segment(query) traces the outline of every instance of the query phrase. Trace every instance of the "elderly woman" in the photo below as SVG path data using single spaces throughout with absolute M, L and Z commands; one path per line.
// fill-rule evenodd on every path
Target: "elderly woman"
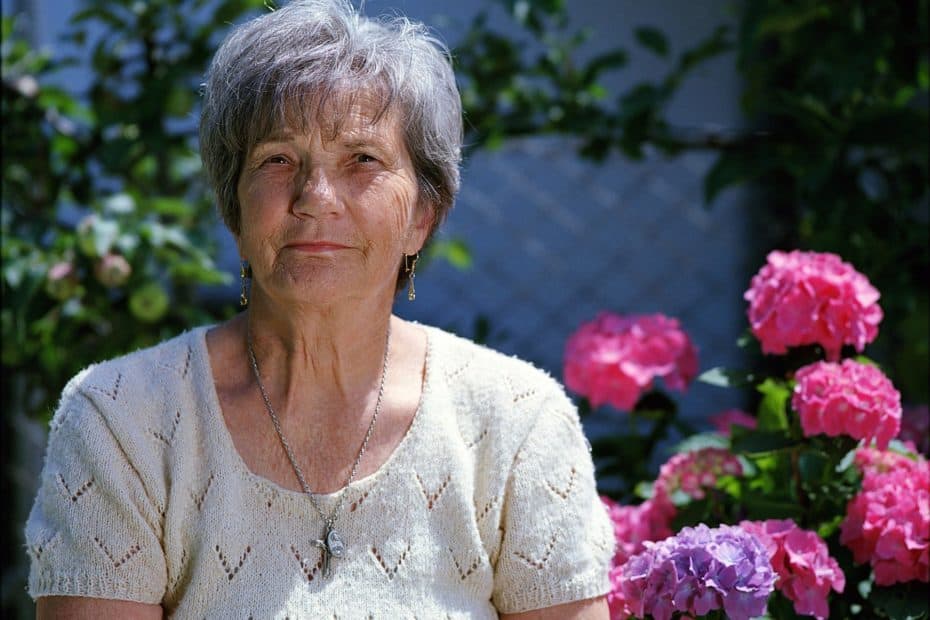
M 297 2 L 238 27 L 224 42 L 209 70 L 201 122 L 201 152 L 223 216 L 241 253 L 245 311 L 221 325 L 200 327 L 157 346 L 87 368 L 67 385 L 53 420 L 42 484 L 26 529 L 32 564 L 29 585 L 40 617 L 325 618 L 606 618 L 607 566 L 613 550 L 612 531 L 595 489 L 592 463 L 576 412 L 557 382 L 533 367 L 442 331 L 391 316 L 395 293 L 406 288 L 412 300 L 418 253 L 452 205 L 459 183 L 461 107 L 447 53 L 423 28 L 404 19 L 371 21 L 341 2 Z

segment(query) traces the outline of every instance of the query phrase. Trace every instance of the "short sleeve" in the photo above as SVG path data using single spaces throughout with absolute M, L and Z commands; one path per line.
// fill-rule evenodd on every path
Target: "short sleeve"
M 613 532 L 606 511 L 597 494 L 591 455 L 575 408 L 560 389 L 558 395 L 550 399 L 540 413 L 515 458 L 507 488 L 502 514 L 502 542 L 495 569 L 493 602 L 501 613 L 517 613 L 605 595 L 610 589 L 608 574 L 613 545 Z
M 98 407 L 77 389 L 71 382 L 52 421 L 40 486 L 26 525 L 25 535 L 30 562 L 28 592 L 33 599 L 44 596 L 77 596 L 125 600 L 154 604 L 161 603 L 166 587 L 166 562 L 160 541 L 161 517 L 147 493 L 136 468 L 121 446 Z

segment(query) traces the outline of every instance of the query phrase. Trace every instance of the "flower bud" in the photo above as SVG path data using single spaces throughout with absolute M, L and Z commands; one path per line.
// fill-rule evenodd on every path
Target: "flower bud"
M 62 301 L 66 300 L 74 296 L 78 292 L 80 285 L 77 272 L 73 264 L 68 261 L 61 261 L 52 265 L 47 273 L 45 287 L 46 293 L 55 300 Z
M 111 253 L 102 257 L 95 265 L 95 275 L 99 282 L 107 287 L 118 287 L 123 285 L 128 279 L 131 272 L 131 266 L 123 256 L 118 254 Z

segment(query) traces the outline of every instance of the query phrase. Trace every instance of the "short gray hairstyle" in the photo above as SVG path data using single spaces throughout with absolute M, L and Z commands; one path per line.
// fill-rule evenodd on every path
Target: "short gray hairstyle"
M 345 0 L 299 0 L 236 27 L 222 43 L 207 72 L 200 123 L 200 153 L 224 223 L 236 235 L 240 235 L 240 207 L 236 190 L 244 161 L 253 147 L 281 127 L 307 131 L 312 123 L 338 131 L 339 119 L 323 119 L 325 103 L 332 97 L 351 99 L 359 94 L 374 95 L 381 106 L 376 120 L 389 111 L 398 113 L 416 174 L 420 201 L 433 210 L 433 232 L 450 210 L 459 188 L 462 133 L 461 103 L 447 47 L 422 25 L 402 17 L 366 18 Z

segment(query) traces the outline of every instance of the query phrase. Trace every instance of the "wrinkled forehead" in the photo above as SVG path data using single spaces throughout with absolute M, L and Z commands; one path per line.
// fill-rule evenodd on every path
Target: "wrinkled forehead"
M 386 138 L 403 138 L 397 101 L 385 89 L 376 85 L 355 86 L 349 85 L 335 85 L 324 89 L 309 89 L 288 93 L 283 93 L 269 115 L 271 122 L 266 125 L 263 135 L 256 135 L 253 144 L 264 141 L 273 136 L 287 134 L 318 135 L 324 143 L 347 137 L 361 138 L 379 136 Z

